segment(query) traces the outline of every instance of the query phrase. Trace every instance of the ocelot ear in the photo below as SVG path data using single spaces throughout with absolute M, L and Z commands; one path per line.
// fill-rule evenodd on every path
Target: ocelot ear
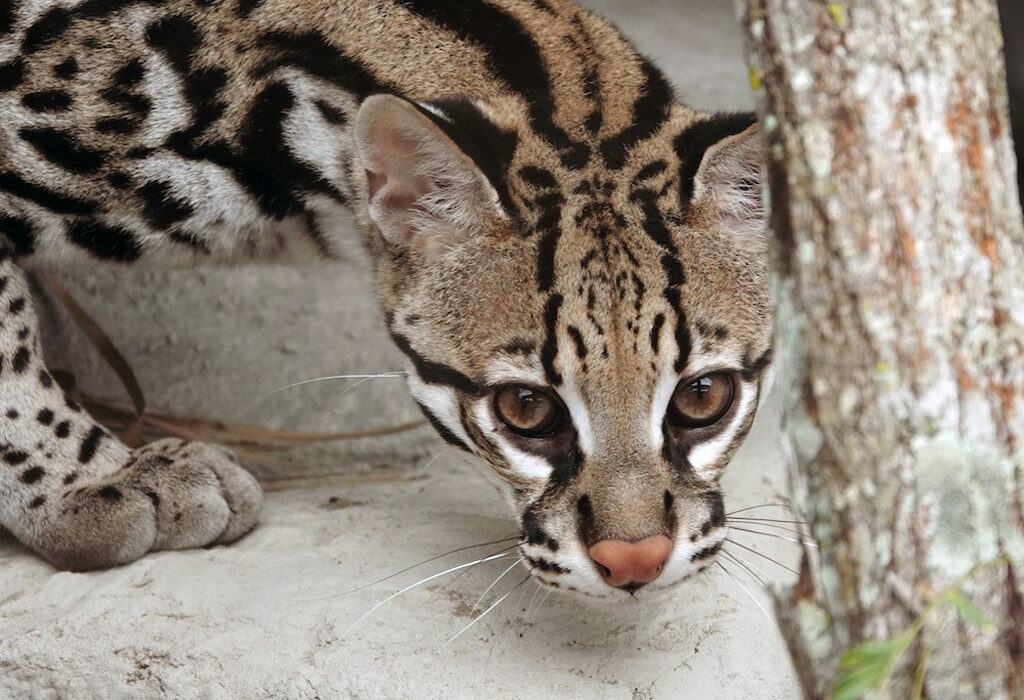
M 446 249 L 508 217 L 495 187 L 469 153 L 481 135 L 478 130 L 496 129 L 469 100 L 453 100 L 418 105 L 393 95 L 375 95 L 366 99 L 357 113 L 354 128 L 355 145 L 367 177 L 370 216 L 390 244 L 428 252 Z M 493 153 L 482 150 L 481 154 L 503 179 L 503 165 L 493 160 L 500 152 L 499 144 L 493 144 Z
M 762 196 L 762 145 L 759 127 L 750 115 L 723 115 L 706 122 L 705 138 L 718 138 L 705 151 L 693 178 L 691 208 L 710 218 L 717 227 L 742 235 L 762 235 L 766 232 L 765 214 Z

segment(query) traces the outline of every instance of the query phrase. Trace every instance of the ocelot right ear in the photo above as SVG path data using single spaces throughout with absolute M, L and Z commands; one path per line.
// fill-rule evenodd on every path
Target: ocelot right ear
M 365 99 L 356 116 L 354 130 L 355 146 L 366 174 L 370 216 L 388 243 L 430 254 L 451 248 L 478 232 L 508 218 L 498 191 L 471 156 L 455 140 L 463 141 L 473 151 L 474 134 L 464 133 L 470 127 L 480 128 L 482 122 L 497 130 L 469 100 L 453 100 L 419 105 L 393 95 L 376 95 Z M 496 144 L 492 151 L 483 151 L 490 166 L 494 153 L 500 153 L 500 146 Z M 475 124 L 459 124 L 468 120 Z

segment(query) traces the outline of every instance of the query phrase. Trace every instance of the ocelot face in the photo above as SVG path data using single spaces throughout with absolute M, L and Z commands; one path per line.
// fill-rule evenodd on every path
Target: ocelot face
M 505 489 L 519 519 L 521 557 L 542 584 L 596 598 L 614 599 L 664 589 L 712 563 L 726 532 L 719 477 L 751 425 L 772 346 L 766 244 L 761 230 L 757 129 L 741 117 L 701 118 L 683 112 L 646 143 L 642 153 L 614 171 L 599 162 L 570 171 L 520 137 L 512 161 L 503 165 L 502 192 L 438 127 L 486 118 L 485 107 L 466 102 L 423 110 L 393 98 L 372 98 L 357 118 L 357 140 L 368 174 L 369 215 L 382 234 L 373 242 L 381 294 L 393 339 L 409 359 L 409 390 L 444 440 L 485 459 Z

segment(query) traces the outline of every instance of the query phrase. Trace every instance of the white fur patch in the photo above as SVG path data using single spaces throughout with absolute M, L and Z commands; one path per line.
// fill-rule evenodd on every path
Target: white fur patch
M 494 442 L 504 455 L 513 472 L 520 476 L 540 481 L 548 480 L 553 470 L 548 461 L 540 457 L 521 451 L 515 447 L 499 433 L 492 419 L 489 403 L 486 399 L 477 402 L 473 409 L 478 427 Z
M 407 380 L 410 393 L 438 419 L 451 433 L 457 437 L 467 446 L 472 446 L 473 442 L 466 433 L 462 425 L 458 408 L 459 404 L 455 390 L 449 387 L 428 384 L 422 381 L 409 362 Z
M 687 460 L 695 472 L 700 475 L 702 471 L 714 466 L 735 440 L 736 434 L 746 418 L 749 412 L 755 409 L 757 392 L 753 382 L 742 382 L 738 388 L 739 398 L 739 403 L 728 425 L 713 438 L 690 449 Z

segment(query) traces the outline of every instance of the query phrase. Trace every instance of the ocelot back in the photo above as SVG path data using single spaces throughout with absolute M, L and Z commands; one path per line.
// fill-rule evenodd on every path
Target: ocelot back
M 713 562 L 726 530 L 719 476 L 751 426 L 771 348 L 771 319 L 761 202 L 759 135 L 751 115 L 697 113 L 677 102 L 663 75 L 603 20 L 564 0 L 9 0 L 0 5 L 0 227 L 5 250 L 0 277 L 0 524 L 56 566 L 83 569 L 124 564 L 152 550 L 230 541 L 253 527 L 261 498 L 258 485 L 222 448 L 168 439 L 131 451 L 64 396 L 43 365 L 32 304 L 20 264 L 131 264 L 336 255 L 341 242 L 361 230 L 375 262 L 378 294 L 394 341 L 408 359 L 409 389 L 443 439 L 488 461 L 518 515 L 523 559 L 542 584 L 611 600 L 664 588 Z

